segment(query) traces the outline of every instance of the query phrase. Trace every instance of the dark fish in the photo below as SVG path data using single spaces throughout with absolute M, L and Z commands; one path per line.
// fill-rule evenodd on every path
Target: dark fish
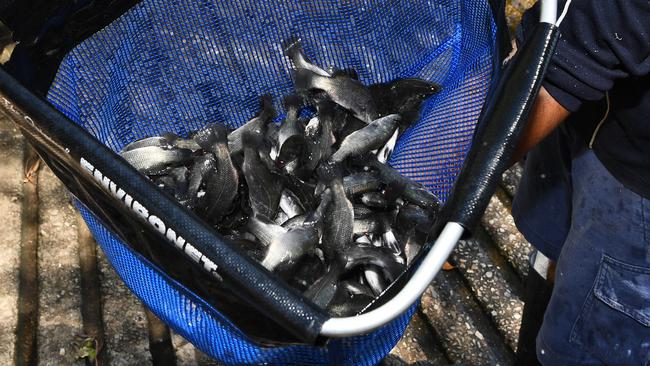
M 285 188 L 282 192 L 279 205 L 282 210 L 286 213 L 288 219 L 295 217 L 304 213 L 305 209 L 303 205 L 295 194 L 289 190 Z
M 309 287 L 303 294 L 303 295 L 311 300 L 315 304 L 323 308 L 327 308 L 337 292 L 339 279 L 343 272 L 345 264 L 338 260 L 333 261 L 335 262 L 331 262 L 327 272 Z
M 298 38 L 291 38 L 286 41 L 282 45 L 284 53 L 291 60 L 293 64 L 296 69 L 305 69 L 310 71 L 318 75 L 325 76 L 330 76 L 330 74 L 324 70 L 313 64 L 309 60 L 304 54 L 301 43 L 301 40 Z
M 334 162 L 341 162 L 349 156 L 356 156 L 364 154 L 369 151 L 381 147 L 391 136 L 397 128 L 400 119 L 399 115 L 390 115 L 373 121 L 365 127 L 347 136 L 341 143 L 340 148 L 329 158 Z
M 240 127 L 231 132 L 228 136 L 228 144 L 229 150 L 232 155 L 238 154 L 242 152 L 244 147 L 243 144 L 243 135 L 248 131 L 255 132 L 259 134 L 264 134 L 268 123 L 276 117 L 276 112 L 273 106 L 271 96 L 266 95 L 261 98 L 261 110 L 258 115 Z
M 288 219 L 283 223 L 281 225 L 288 230 L 294 229 L 300 227 L 304 225 L 306 219 L 306 215 L 304 214 L 302 215 L 298 215 Z
M 375 102 L 368 88 L 359 81 L 349 77 L 348 75 L 338 75 L 334 77 L 323 76 L 306 69 L 297 69 L 294 73 L 294 82 L 296 90 L 301 91 L 311 91 L 316 90 L 323 91 L 334 102 L 340 106 L 352 112 L 354 116 L 367 123 L 371 122 L 380 116 L 377 109 Z
M 291 95 L 285 98 L 284 102 L 287 113 L 285 120 L 280 126 L 278 135 L 279 157 L 281 162 L 285 162 L 293 160 L 300 155 L 306 143 L 304 134 L 305 130 L 304 126 L 298 117 L 300 107 L 302 106 L 303 101 L 302 97 L 295 95 Z
M 279 210 L 276 215 L 273 221 L 277 224 L 283 226 L 289 219 L 288 215 L 282 210 Z
M 248 187 L 249 195 L 249 202 L 254 215 L 261 216 L 269 219 L 274 217 L 278 207 L 284 182 L 273 175 L 259 157 L 258 150 L 263 138 L 258 134 L 248 132 L 243 135 L 244 149 L 244 161 L 242 165 L 242 170 Z
M 341 289 L 348 292 L 351 295 L 363 295 L 368 297 L 375 298 L 370 288 L 366 286 L 355 281 L 342 281 L 340 285 Z
M 290 230 L 285 233 L 281 234 L 274 238 L 269 246 L 265 257 L 261 264 L 269 271 L 273 271 L 279 266 L 291 266 L 301 259 L 304 255 L 312 251 L 319 241 L 318 231 L 313 227 L 307 226 L 303 226 L 298 228 Z
M 172 146 L 169 141 L 165 137 L 159 136 L 153 136 L 134 141 L 130 143 L 123 147 L 119 154 L 121 154 L 127 151 L 134 150 L 139 148 L 152 146 L 164 148 L 168 149 Z
M 370 239 L 367 235 L 364 234 L 359 236 L 355 239 L 355 243 L 363 245 L 372 245 L 372 243 Z
M 333 132 L 334 130 L 334 121 L 336 113 L 335 109 L 336 107 L 333 103 L 327 100 L 325 100 L 318 103 L 317 108 L 319 123 L 319 134 L 320 160 L 327 161 L 333 152 L 332 147 L 335 141 Z
M 343 254 L 343 261 L 345 264 L 345 270 L 348 271 L 356 267 L 373 265 L 379 268 L 384 278 L 389 282 L 393 282 L 404 270 L 404 265 L 400 263 L 396 256 L 389 249 L 382 247 L 355 246 L 350 248 Z
M 379 233 L 382 228 L 381 223 L 376 216 L 372 215 L 365 218 L 354 219 L 353 226 L 353 231 L 354 235 L 363 235 L 371 233 Z
M 190 171 L 188 183 L 188 188 L 186 192 L 186 198 L 194 207 L 199 201 L 203 201 L 206 198 L 203 196 L 199 197 L 199 193 L 205 179 L 207 179 L 216 168 L 216 160 L 212 154 L 206 154 L 195 158 L 194 162 Z
M 402 232 L 406 232 L 414 228 L 419 225 L 422 225 L 430 227 L 433 225 L 433 221 L 426 210 L 416 205 L 412 204 L 407 204 L 400 208 L 397 217 L 397 228 Z
M 369 207 L 378 208 L 387 208 L 389 204 L 387 200 L 385 199 L 384 195 L 378 192 L 367 192 L 362 195 L 361 198 L 362 203 Z
M 259 240 L 261 244 L 267 247 L 278 237 L 288 232 L 288 230 L 279 225 L 276 224 L 263 217 L 256 217 L 254 216 L 249 219 L 247 226 L 248 230 Z
M 125 151 L 120 155 L 138 171 L 146 175 L 159 175 L 168 172 L 170 167 L 175 167 L 189 163 L 192 157 L 192 151 L 185 149 L 167 149 L 157 146 L 145 146 L 135 149 Z
M 223 125 L 214 124 L 199 131 L 193 138 L 201 147 L 205 151 L 213 154 L 216 161 L 216 168 L 205 183 L 208 205 L 205 212 L 206 216 L 215 222 L 220 221 L 223 216 L 228 213 L 238 192 L 239 182 L 239 175 L 232 161 L 228 150 L 227 137 L 227 130 Z
M 372 215 L 373 211 L 369 208 L 361 204 L 354 204 L 353 206 L 355 219 L 361 219 L 366 218 Z
M 375 169 L 379 172 L 381 180 L 386 184 L 395 184 L 403 186 L 403 197 L 410 202 L 426 209 L 437 211 L 439 210 L 441 204 L 438 198 L 432 193 L 427 190 L 423 185 L 408 178 L 402 175 L 397 171 L 388 165 L 380 163 L 376 158 L 366 155 L 361 160 L 371 167 Z
M 386 163 L 389 159 L 393 152 L 399 135 L 399 131 L 397 129 L 386 143 L 377 153 L 377 157 L 378 161 L 382 163 Z
M 306 211 L 312 210 L 318 205 L 318 201 L 314 195 L 315 186 L 308 182 L 301 180 L 300 178 L 293 175 L 288 175 L 284 174 L 280 178 L 283 182 L 285 187 L 289 189 L 299 199 Z
M 374 172 L 361 172 L 348 175 L 343 178 L 343 185 L 347 196 L 352 196 L 378 190 L 381 185 L 378 175 Z
M 371 290 L 374 296 L 380 296 L 387 287 L 388 284 L 386 282 L 383 278 L 380 269 L 373 265 L 367 267 L 364 271 L 364 279 L 368 286 Z
M 359 313 L 363 310 L 374 300 L 374 296 L 370 290 L 370 295 L 364 294 L 353 294 L 348 291 L 348 288 L 344 287 L 346 283 L 351 283 L 347 282 L 340 285 L 333 299 L 327 309 L 332 315 L 341 317 L 355 315 Z
M 346 76 L 356 80 L 359 80 L 359 75 L 357 71 L 355 69 L 351 68 L 346 68 L 344 69 L 340 69 L 332 70 L 330 71 L 331 77 L 344 76 Z
M 182 198 L 186 195 L 189 184 L 188 178 L 189 174 L 189 169 L 184 166 L 174 168 L 169 170 L 167 177 L 171 178 L 173 182 L 169 187 L 172 187 L 176 198 Z
M 179 148 L 188 149 L 194 152 L 202 148 L 192 139 L 186 139 L 172 133 L 166 133 L 162 136 L 169 141 L 169 143 L 172 147 Z
M 379 115 L 398 114 L 403 117 L 400 123 L 402 131 L 410 126 L 412 122 L 418 118 L 421 105 L 423 101 L 441 90 L 441 85 L 428 81 L 415 78 L 406 78 L 404 79 L 398 79 L 387 83 L 375 84 L 369 86 L 368 88 L 376 104 Z
M 324 223 L 323 233 L 324 253 L 327 260 L 331 261 L 347 249 L 351 245 L 353 236 L 354 216 L 353 206 L 346 196 L 343 186 L 343 181 L 341 175 L 340 167 L 334 164 L 322 164 L 319 169 L 319 178 L 325 182 L 331 192 L 331 200 L 325 211 L 323 219 Z

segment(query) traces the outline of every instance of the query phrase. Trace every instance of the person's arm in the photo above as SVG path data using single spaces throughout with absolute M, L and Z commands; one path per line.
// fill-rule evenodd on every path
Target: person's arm
M 527 152 L 540 142 L 556 127 L 569 116 L 570 112 L 559 103 L 542 87 L 536 100 L 513 156 L 511 160 L 512 164 L 522 159 Z

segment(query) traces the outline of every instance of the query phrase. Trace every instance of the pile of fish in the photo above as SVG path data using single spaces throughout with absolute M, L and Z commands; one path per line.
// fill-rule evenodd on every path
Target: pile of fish
M 283 103 L 286 114 L 279 125 L 271 96 L 262 96 L 260 114 L 232 132 L 220 124 L 209 125 L 185 138 L 169 133 L 142 139 L 129 144 L 120 152 L 123 158 L 211 225 L 248 255 L 334 315 L 343 316 L 359 312 L 384 291 L 408 265 L 421 246 L 439 208 L 439 200 L 421 185 L 401 175 L 386 163 L 399 136 L 417 119 L 422 102 L 440 89 L 437 84 L 412 78 L 366 86 L 361 83 L 356 72 L 349 69 L 323 69 L 310 62 L 303 52 L 299 40 L 292 39 L 284 44 L 285 55 L 292 61 L 295 93 L 284 98 Z

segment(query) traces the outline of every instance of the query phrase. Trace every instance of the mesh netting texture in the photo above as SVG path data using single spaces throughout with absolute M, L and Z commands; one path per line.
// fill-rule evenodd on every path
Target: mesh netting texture
M 80 44 L 64 59 L 48 94 L 48 100 L 68 117 L 116 152 L 133 140 L 171 131 L 183 136 L 209 123 L 219 122 L 234 128 L 244 123 L 258 112 L 260 95 L 268 93 L 275 96 L 276 107 L 281 111 L 280 97 L 292 91 L 289 61 L 282 56 L 281 43 L 291 36 L 300 36 L 307 54 L 316 65 L 357 69 L 363 84 L 389 81 L 399 77 L 417 77 L 438 82 L 444 88 L 423 106 L 421 119 L 400 138 L 389 163 L 402 173 L 422 183 L 444 201 L 447 197 L 464 159 L 493 74 L 496 30 L 488 0 L 380 1 L 335 2 L 323 0 L 304 2 L 286 0 L 265 2 L 233 0 L 144 0 L 106 28 Z M 323 347 L 303 346 L 263 347 L 251 341 L 211 306 L 136 253 L 103 226 L 86 208 L 78 206 L 107 257 L 130 289 L 167 324 L 206 353 L 227 364 L 303 364 L 372 365 L 385 356 L 400 338 L 414 309 L 370 335 L 332 340 Z

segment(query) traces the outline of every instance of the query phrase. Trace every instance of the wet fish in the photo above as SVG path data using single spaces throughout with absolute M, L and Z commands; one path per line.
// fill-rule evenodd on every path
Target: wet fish
M 306 144 L 304 126 L 298 117 L 300 107 L 302 106 L 303 101 L 302 97 L 295 95 L 291 95 L 285 98 L 284 103 L 287 113 L 285 120 L 280 126 L 278 134 L 279 160 L 283 162 L 287 162 L 296 159 L 301 153 Z
M 382 294 L 387 286 L 386 281 L 382 277 L 381 270 L 374 266 L 368 266 L 364 271 L 364 278 L 368 286 L 371 290 L 374 298 Z
M 304 69 L 309 71 L 318 75 L 329 77 L 330 75 L 328 72 L 313 64 L 309 60 L 305 55 L 302 48 L 301 41 L 299 38 L 293 37 L 284 42 L 282 46 L 285 55 L 291 60 L 293 64 L 296 69 Z
M 194 152 L 202 148 L 194 140 L 190 138 L 186 139 L 172 133 L 166 133 L 162 136 L 169 141 L 167 142 L 173 147 L 177 148 L 188 149 Z
M 282 192 L 279 205 L 282 210 L 286 213 L 288 219 L 295 217 L 304 213 L 305 209 L 303 205 L 295 194 L 289 190 L 285 188 Z
M 377 157 L 378 161 L 382 163 L 386 163 L 389 159 L 393 152 L 400 132 L 396 130 L 391 137 L 381 149 L 377 153 Z
M 243 135 L 248 131 L 255 132 L 259 134 L 264 134 L 268 123 L 276 117 L 276 112 L 273 106 L 271 95 L 264 95 L 261 100 L 261 109 L 258 115 L 240 127 L 231 132 L 228 136 L 228 145 L 230 153 L 234 155 L 241 153 L 244 149 L 243 140 Z
M 159 147 L 167 149 L 171 147 L 169 140 L 164 137 L 160 136 L 153 136 L 137 140 L 132 142 L 123 147 L 119 154 L 121 154 L 127 151 L 134 150 L 139 148 L 152 146 Z
M 373 215 L 364 218 L 354 219 L 353 224 L 353 231 L 354 235 L 363 235 L 371 233 L 379 233 L 382 228 L 380 221 Z
M 249 219 L 247 226 L 247 229 L 259 240 L 261 244 L 267 247 L 271 245 L 271 244 L 275 239 L 288 232 L 288 230 L 282 226 L 278 225 L 263 217 L 256 217 L 254 216 Z
M 324 218 L 324 225 L 323 238 L 325 258 L 331 261 L 347 249 L 352 244 L 354 220 L 354 213 L 352 203 L 346 198 L 340 168 L 337 164 L 325 164 L 320 166 L 319 171 L 319 178 L 327 184 L 331 192 L 331 200 L 325 211 Z
M 369 151 L 381 147 L 392 135 L 397 128 L 400 119 L 399 115 L 391 115 L 374 120 L 365 127 L 347 136 L 342 142 L 338 150 L 331 156 L 330 160 L 334 162 L 341 162 L 350 156 L 356 156 L 364 154 Z
M 227 130 L 223 125 L 215 124 L 201 130 L 194 136 L 194 140 L 199 144 L 204 151 L 212 153 L 216 161 L 216 168 L 205 183 L 208 205 L 205 212 L 206 216 L 215 222 L 220 221 L 223 216 L 228 213 L 238 192 L 239 182 L 239 175 L 231 159 L 227 142 Z
M 360 172 L 348 175 L 343 178 L 343 183 L 346 194 L 350 197 L 369 192 L 375 191 L 380 188 L 381 184 L 377 174 L 374 172 Z
M 179 166 L 188 163 L 192 157 L 192 151 L 185 149 L 167 149 L 157 146 L 146 146 L 126 151 L 120 154 L 124 159 L 138 171 L 146 175 L 159 175 L 168 172 L 168 168 Z
M 263 138 L 258 134 L 247 132 L 242 138 L 244 145 L 244 161 L 242 165 L 242 170 L 248 187 L 249 195 L 249 202 L 253 213 L 257 216 L 262 216 L 268 219 L 274 217 L 278 207 L 283 187 L 283 181 L 273 176 L 273 175 L 259 157 L 258 150 Z
M 311 91 L 316 90 L 323 91 L 334 102 L 344 108 L 352 112 L 354 116 L 369 124 L 380 116 L 374 99 L 368 88 L 359 81 L 352 78 L 347 75 L 340 74 L 334 77 L 323 76 L 306 69 L 297 69 L 294 73 L 294 85 L 297 91 Z
M 369 91 L 376 103 L 379 115 L 398 114 L 403 117 L 400 122 L 402 131 L 410 126 L 419 116 L 419 111 L 422 103 L 428 98 L 442 89 L 440 85 L 430 81 L 414 78 L 405 78 L 403 79 L 397 79 L 387 83 L 373 84 L 368 87 Z
M 364 205 L 360 204 L 354 204 L 353 206 L 354 214 L 354 218 L 357 219 L 363 219 L 368 217 L 373 214 L 373 211 L 369 208 Z
M 306 254 L 312 251 L 315 247 L 319 240 L 318 232 L 315 227 L 307 226 L 302 226 L 297 228 L 289 230 L 273 239 L 268 248 L 267 253 L 261 264 L 269 271 L 274 271 L 279 265 L 290 266 L 294 264 Z
M 387 208 L 389 204 L 388 202 L 382 194 L 378 192 L 367 192 L 362 195 L 361 198 L 362 203 L 369 207 L 378 208 Z
M 406 232 L 419 225 L 431 227 L 433 225 L 433 221 L 426 210 L 416 205 L 412 204 L 407 204 L 401 207 L 397 216 L 397 226 L 400 231 Z

